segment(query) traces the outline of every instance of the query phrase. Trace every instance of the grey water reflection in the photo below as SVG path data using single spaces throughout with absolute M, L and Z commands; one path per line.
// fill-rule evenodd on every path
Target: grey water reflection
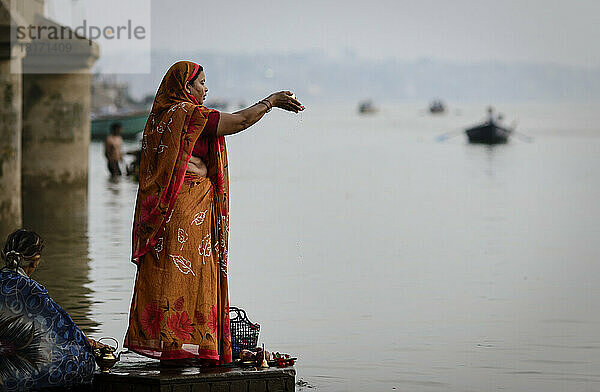
M 88 210 L 87 187 L 83 186 L 66 187 L 62 186 L 56 186 L 40 189 L 23 189 L 23 226 L 39 233 L 45 241 L 45 247 L 42 257 L 42 262 L 32 277 L 46 287 L 51 297 L 70 314 L 73 320 L 85 333 L 94 332 L 99 323 L 92 318 L 91 311 L 92 290 L 88 286 L 90 282 L 89 276 L 88 231 Z

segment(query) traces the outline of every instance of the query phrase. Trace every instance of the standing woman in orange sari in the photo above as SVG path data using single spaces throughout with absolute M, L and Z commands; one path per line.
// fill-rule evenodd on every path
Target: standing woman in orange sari
M 193 358 L 207 364 L 224 364 L 232 361 L 230 333 L 227 267 L 229 218 L 229 186 L 227 156 L 224 137 L 244 130 L 259 121 L 273 106 L 296 113 L 305 109 L 290 91 L 278 92 L 245 109 L 232 114 L 222 113 L 202 106 L 208 90 L 202 67 L 192 62 L 182 61 L 173 65 L 165 75 L 157 92 L 143 135 L 137 199 L 133 226 L 132 261 L 138 266 L 130 312 L 129 325 L 124 345 L 137 353 L 164 361 Z

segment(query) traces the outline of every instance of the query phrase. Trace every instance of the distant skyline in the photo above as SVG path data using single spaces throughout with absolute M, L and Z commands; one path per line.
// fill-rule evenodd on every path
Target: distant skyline
M 154 93 L 168 67 L 177 59 L 192 59 L 201 62 L 206 72 L 210 100 L 217 98 L 235 101 L 252 97 L 261 97 L 265 92 L 278 90 L 285 86 L 307 101 L 338 101 L 363 99 L 369 97 L 380 101 L 426 101 L 438 97 L 454 101 L 473 102 L 525 101 L 550 102 L 600 102 L 600 67 L 591 69 L 551 65 L 524 65 L 495 62 L 482 62 L 478 64 L 458 64 L 435 60 L 422 61 L 378 60 L 363 59 L 350 55 L 333 58 L 322 53 L 308 52 L 301 54 L 221 54 L 210 51 L 156 51 L 152 55 L 152 73 L 135 75 L 120 79 L 131 84 L 131 94 L 138 99 Z M 130 64 L 133 60 L 131 56 L 126 59 L 122 57 L 102 57 L 97 64 L 100 68 L 108 66 L 113 62 Z
M 412 60 L 424 57 L 462 63 L 470 63 L 488 60 L 515 63 L 545 63 L 589 67 L 600 67 L 600 51 L 596 49 L 600 38 L 600 0 L 506 0 L 502 1 L 474 0 L 432 1 L 374 0 L 366 2 L 332 0 L 328 1 L 307 0 L 302 2 L 257 0 L 251 1 L 216 1 L 180 0 L 176 2 L 161 0 L 151 0 L 152 32 L 152 49 L 159 50 L 189 51 L 193 50 L 229 53 L 278 52 L 301 52 L 312 49 L 320 50 L 334 56 L 348 52 L 374 60 L 389 58 Z
M 374 0 L 367 2 L 332 0 L 293 2 L 288 0 L 270 1 L 265 0 L 217 2 L 182 0 L 176 2 L 163 0 L 45 0 L 49 17 L 76 26 L 83 18 L 100 26 L 122 25 L 129 22 L 148 27 L 148 39 L 135 44 L 128 39 L 99 41 L 101 56 L 94 71 L 105 73 L 133 73 L 133 77 L 124 79 L 133 84 L 136 98 L 153 93 L 166 69 L 175 61 L 185 59 L 196 61 L 206 66 L 209 83 L 214 95 L 231 99 L 253 95 L 284 85 L 316 100 L 352 96 L 355 92 L 383 99 L 422 99 L 439 96 L 462 100 L 598 100 L 600 89 L 600 26 L 600 0 L 497 0 L 409 1 Z

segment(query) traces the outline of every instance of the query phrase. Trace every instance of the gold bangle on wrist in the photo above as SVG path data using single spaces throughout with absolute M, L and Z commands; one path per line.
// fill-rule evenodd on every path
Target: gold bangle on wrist
M 272 104 L 266 99 L 264 99 L 258 102 L 264 104 L 267 108 L 267 113 L 271 111 L 272 107 Z

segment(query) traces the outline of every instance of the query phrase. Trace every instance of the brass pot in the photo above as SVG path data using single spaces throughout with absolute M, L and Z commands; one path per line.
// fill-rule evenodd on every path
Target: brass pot
M 95 360 L 101 371 L 105 373 L 109 373 L 111 368 L 120 360 L 121 352 L 116 355 L 114 354 L 118 347 L 118 342 L 116 339 L 108 337 L 108 338 L 105 337 L 98 340 L 98 342 L 104 339 L 110 339 L 115 342 L 117 347 L 115 348 L 108 346 L 98 348 L 94 350 L 94 354 Z

